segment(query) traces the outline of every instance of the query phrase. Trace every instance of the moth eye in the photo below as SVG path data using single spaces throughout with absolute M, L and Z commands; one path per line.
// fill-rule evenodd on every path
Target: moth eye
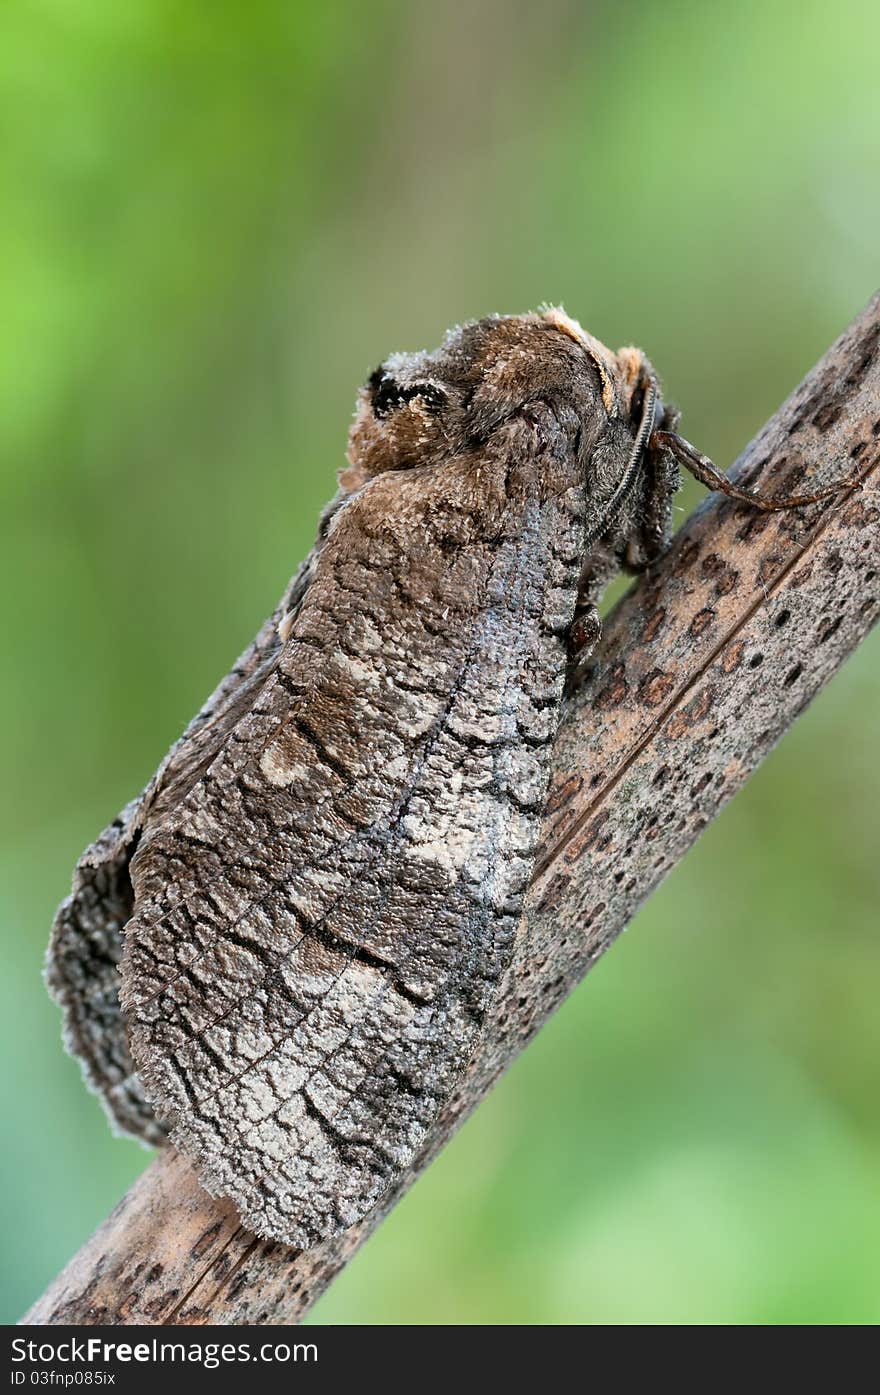
M 447 401 L 446 393 L 434 383 L 418 383 L 403 387 L 392 377 L 379 368 L 371 376 L 367 385 L 370 390 L 370 401 L 374 416 L 380 419 L 387 417 L 391 412 L 413 399 L 420 399 L 428 411 L 435 412 L 440 411 Z
M 368 385 L 371 390 L 371 405 L 374 415 L 378 418 L 384 418 L 392 411 L 403 403 L 406 399 L 398 383 L 391 377 L 378 369 L 371 377 Z

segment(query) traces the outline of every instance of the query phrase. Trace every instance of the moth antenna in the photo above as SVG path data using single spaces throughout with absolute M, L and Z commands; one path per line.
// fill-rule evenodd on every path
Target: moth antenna
M 585 548 L 595 544 L 607 529 L 632 487 L 637 476 L 641 461 L 652 434 L 655 416 L 657 396 L 655 384 L 651 383 L 645 393 L 642 415 L 638 431 L 626 465 L 611 497 L 605 506 L 601 517 L 585 537 Z
M 687 440 L 675 433 L 659 430 L 653 433 L 651 445 L 659 449 L 668 449 L 688 472 L 711 490 L 719 491 L 729 497 L 745 502 L 763 511 L 776 511 L 808 505 L 837 494 L 861 484 L 861 476 L 857 474 L 846 477 L 841 481 L 809 494 L 784 496 L 768 496 L 742 488 L 729 479 L 709 458 L 701 453 Z

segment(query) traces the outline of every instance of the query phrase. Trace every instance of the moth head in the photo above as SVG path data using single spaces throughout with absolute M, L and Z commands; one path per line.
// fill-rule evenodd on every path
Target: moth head
M 339 477 L 344 490 L 355 490 L 379 473 L 440 465 L 449 457 L 477 453 L 498 433 L 548 410 L 573 451 L 585 457 L 602 434 L 609 416 L 617 417 L 623 411 L 619 370 L 613 354 L 587 335 L 560 310 L 514 316 L 489 316 L 453 329 L 436 352 L 392 355 L 372 373 L 359 393 L 348 445 L 349 468 Z
M 595 552 L 603 577 L 620 566 L 638 570 L 665 548 L 671 529 L 671 500 L 680 475 L 670 452 L 651 444 L 655 431 L 674 425 L 675 414 L 663 405 L 657 374 L 641 350 L 626 347 L 615 354 L 558 307 L 516 316 L 490 316 L 453 329 L 434 353 L 393 354 L 372 373 L 359 394 L 348 443 L 348 467 L 339 475 L 343 490 L 355 492 L 375 476 L 390 471 L 433 470 L 450 460 L 477 459 L 498 434 L 520 433 L 522 450 L 543 448 L 539 420 L 551 418 L 556 441 L 576 461 L 587 487 L 587 549 Z

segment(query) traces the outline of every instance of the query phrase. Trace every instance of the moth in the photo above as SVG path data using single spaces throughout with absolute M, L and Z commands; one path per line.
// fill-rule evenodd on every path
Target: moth
M 47 970 L 49 989 L 64 1011 L 66 1041 L 116 1126 L 152 1145 L 170 1139 L 194 1162 L 208 1191 L 231 1198 L 251 1232 L 308 1249 L 366 1216 L 411 1160 L 472 1054 L 510 956 L 533 863 L 563 697 L 600 633 L 596 599 L 618 568 L 637 573 L 666 548 L 681 465 L 710 486 L 765 510 L 809 504 L 835 491 L 771 499 L 740 490 L 682 438 L 651 364 L 636 347 L 612 353 L 558 308 L 537 313 L 486 318 L 451 331 L 439 350 L 387 358 L 360 391 L 337 495 L 321 517 L 317 541 L 271 616 L 137 797 L 82 855 L 52 931 Z

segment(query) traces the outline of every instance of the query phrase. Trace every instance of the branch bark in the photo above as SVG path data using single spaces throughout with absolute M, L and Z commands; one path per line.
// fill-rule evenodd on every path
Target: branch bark
M 880 460 L 880 298 L 878 294 L 743 453 L 732 473 L 740 482 L 789 493 L 830 483 L 859 467 L 863 485 L 809 510 L 763 515 L 721 498 L 708 498 L 679 532 L 670 551 L 615 608 L 586 680 L 567 708 L 557 742 L 541 852 L 513 960 L 478 1052 L 412 1168 L 369 1220 L 310 1252 L 297 1252 L 243 1232 L 231 1204 L 213 1200 L 200 1188 L 188 1163 L 171 1149 L 155 1161 L 22 1320 L 33 1323 L 282 1323 L 302 1316 L 557 1006 L 622 930 L 635 912 L 871 628 L 880 613 L 880 519 L 876 482 Z

